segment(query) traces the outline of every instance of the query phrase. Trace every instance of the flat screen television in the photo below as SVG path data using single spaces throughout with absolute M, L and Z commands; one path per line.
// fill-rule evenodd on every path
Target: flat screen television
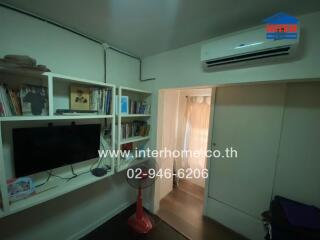
M 15 177 L 18 177 L 30 175 L 39 172 L 52 169 L 66 165 L 68 165 L 98 157 L 98 150 L 100 146 L 100 124 L 90 124 L 88 125 L 51 126 L 46 127 L 26 128 L 17 128 L 12 130 Z

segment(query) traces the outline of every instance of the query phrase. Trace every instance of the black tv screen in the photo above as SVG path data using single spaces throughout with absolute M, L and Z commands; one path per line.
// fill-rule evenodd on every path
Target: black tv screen
M 89 125 L 54 126 L 31 128 L 18 128 L 12 130 L 13 138 L 13 146 L 15 170 L 16 177 L 27 176 L 35 173 L 60 167 L 64 165 L 68 165 L 98 157 L 98 150 L 100 146 L 100 124 L 91 124 Z

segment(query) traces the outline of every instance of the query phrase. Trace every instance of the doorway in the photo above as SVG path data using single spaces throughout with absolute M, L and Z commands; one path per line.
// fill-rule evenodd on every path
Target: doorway
M 206 224 L 203 215 L 205 184 L 206 159 L 209 131 L 210 114 L 212 110 L 212 96 L 215 90 L 211 88 L 189 88 L 185 89 L 173 89 L 161 90 L 159 98 L 158 129 L 158 150 L 164 149 L 171 151 L 172 155 L 160 156 L 159 163 L 159 168 L 165 171 L 169 169 L 173 174 L 169 177 L 163 177 L 159 178 L 156 190 L 159 202 L 159 207 L 158 216 L 187 237 L 193 239 L 203 239 L 203 224 Z

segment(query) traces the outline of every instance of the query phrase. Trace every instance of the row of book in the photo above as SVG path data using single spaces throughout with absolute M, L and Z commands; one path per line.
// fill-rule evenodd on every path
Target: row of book
M 120 109 L 121 113 L 124 114 L 150 114 L 150 104 L 144 101 L 138 101 L 130 99 L 129 100 L 129 96 L 121 96 Z M 115 96 L 116 100 L 116 114 L 118 114 L 118 95 Z
M 136 101 L 132 100 L 129 99 L 129 114 L 149 114 L 150 112 L 150 105 L 145 102 Z
M 122 123 L 121 126 L 121 133 L 122 139 L 126 139 L 131 137 L 142 136 L 148 136 L 150 128 L 150 125 L 143 121 L 131 121 L 133 122 Z
M 3 116 L 22 115 L 21 105 L 20 100 L 19 93 L 18 91 L 7 87 L 3 85 L 1 85 L 0 88 L 0 115 Z
M 4 85 L 0 85 L 0 116 L 9 116 L 32 115 L 45 115 L 48 113 L 47 108 L 47 91 L 45 87 L 30 85 L 26 85 L 19 88 L 11 88 Z
M 111 110 L 112 102 L 112 89 L 91 88 L 90 91 L 90 110 L 95 111 L 96 111 L 101 114 L 111 114 L 112 108 Z

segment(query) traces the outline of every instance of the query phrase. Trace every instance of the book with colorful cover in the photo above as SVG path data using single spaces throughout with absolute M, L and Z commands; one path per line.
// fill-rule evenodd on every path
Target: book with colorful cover
M 12 108 L 5 86 L 1 85 L 0 86 L 1 101 L 2 103 L 4 112 L 4 116 L 11 116 L 13 115 Z
M 18 115 L 22 115 L 22 113 L 20 99 L 18 92 L 18 90 L 11 88 L 6 89 L 8 90 L 9 95 L 11 103 L 12 103 L 14 114 L 20 116 Z
M 129 100 L 128 96 L 121 96 L 121 113 L 128 114 L 129 114 Z

